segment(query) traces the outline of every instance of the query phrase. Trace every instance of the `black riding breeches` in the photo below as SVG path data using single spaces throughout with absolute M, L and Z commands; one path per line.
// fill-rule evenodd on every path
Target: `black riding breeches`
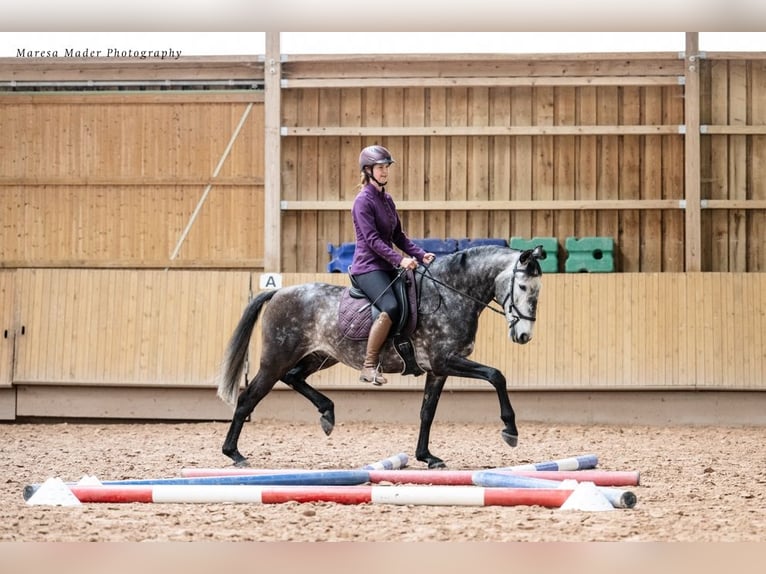
M 398 324 L 399 316 L 399 308 L 398 301 L 393 290 L 393 282 L 398 279 L 396 271 L 388 272 L 381 270 L 378 270 L 352 276 L 358 286 L 380 311 L 388 314 L 394 325 Z

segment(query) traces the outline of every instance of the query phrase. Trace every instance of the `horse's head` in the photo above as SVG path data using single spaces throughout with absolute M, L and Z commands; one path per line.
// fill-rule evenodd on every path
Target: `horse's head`
M 496 298 L 502 305 L 509 327 L 509 336 L 515 343 L 526 344 L 532 339 L 536 316 L 538 299 L 542 284 L 541 278 L 542 271 L 538 261 L 547 257 L 541 245 L 532 249 L 522 251 L 514 262 L 513 266 L 497 277 L 495 284 Z

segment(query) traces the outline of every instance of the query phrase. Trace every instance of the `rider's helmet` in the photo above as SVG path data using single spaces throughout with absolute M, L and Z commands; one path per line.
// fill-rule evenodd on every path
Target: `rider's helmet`
M 373 145 L 364 148 L 360 153 L 359 160 L 360 171 L 365 171 L 365 167 L 371 167 L 377 164 L 384 164 L 389 165 L 395 162 L 387 148 L 380 145 Z

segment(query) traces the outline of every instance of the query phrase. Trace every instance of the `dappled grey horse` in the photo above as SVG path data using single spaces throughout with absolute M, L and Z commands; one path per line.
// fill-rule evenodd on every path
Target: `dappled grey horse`
M 500 418 L 503 422 L 502 438 L 511 446 L 516 446 L 518 438 L 515 415 L 508 396 L 505 377 L 499 370 L 468 359 L 474 348 L 480 314 L 486 307 L 505 316 L 511 341 L 525 345 L 532 338 L 542 274 L 538 260 L 546 257 L 542 247 L 522 251 L 500 246 L 478 246 L 440 257 L 428 267 L 419 267 L 415 275 L 419 294 L 417 325 L 411 337 L 417 364 L 426 374 L 415 458 L 432 468 L 445 467 L 444 461 L 429 451 L 430 431 L 442 390 L 448 376 L 486 380 L 495 388 L 500 406 Z M 339 302 L 345 287 L 321 283 L 309 283 L 259 293 L 247 306 L 228 344 L 218 387 L 218 396 L 236 407 L 222 450 L 238 466 L 247 466 L 248 462 L 238 449 L 238 440 L 247 417 L 280 380 L 305 397 L 319 410 L 321 427 L 329 436 L 335 425 L 334 402 L 305 381 L 312 374 L 340 362 L 359 370 L 365 354 L 365 342 L 344 337 L 338 326 Z M 253 329 L 262 311 L 262 346 L 259 370 L 240 393 L 239 385 Z M 403 372 L 403 362 L 390 339 L 380 352 L 381 370 L 386 373 Z

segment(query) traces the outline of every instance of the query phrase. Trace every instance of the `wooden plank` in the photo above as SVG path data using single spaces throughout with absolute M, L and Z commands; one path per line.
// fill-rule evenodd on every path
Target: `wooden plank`
M 598 196 L 597 186 L 599 168 L 598 151 L 600 144 L 600 137 L 585 137 L 577 139 L 578 163 L 576 198 L 581 201 L 589 201 L 593 204 Z M 598 90 L 594 87 L 579 90 L 578 111 L 578 123 L 597 124 Z M 597 236 L 597 213 L 593 211 L 586 211 L 575 216 L 575 225 L 568 235 L 575 236 Z
M 686 63 L 685 80 L 684 114 L 686 129 L 684 141 L 684 173 L 686 206 L 685 213 L 685 271 L 701 271 L 701 245 L 700 184 L 700 101 L 699 52 L 699 33 L 687 31 L 686 36 L 685 63 Z
M 615 269 L 625 272 L 649 271 L 641 268 L 641 212 L 634 210 L 627 210 L 617 213 L 619 223 L 612 233 L 616 243 L 615 256 Z M 620 199 L 634 200 L 641 199 L 641 172 L 642 154 L 641 137 L 623 137 L 617 144 L 619 154 L 617 172 L 613 177 L 616 182 Z M 621 123 L 636 123 L 641 121 L 641 90 L 637 88 L 623 88 L 619 94 L 619 113 Z M 614 191 L 604 189 L 605 197 L 613 197 Z
M 468 142 L 467 189 L 466 198 L 470 201 L 487 201 L 489 197 L 489 151 L 490 147 L 489 136 L 472 137 Z M 484 87 L 475 87 L 470 90 L 468 104 L 468 124 L 474 126 L 486 126 L 489 122 L 489 90 Z M 488 237 L 489 223 L 489 214 L 483 211 L 481 212 L 467 213 L 466 235 L 470 238 Z
M 397 210 L 435 210 L 464 211 L 497 210 L 527 211 L 570 210 L 616 210 L 635 209 L 660 210 L 683 209 L 682 205 L 678 200 L 670 199 L 644 200 L 604 200 L 592 199 L 572 200 L 544 199 L 534 200 L 487 201 L 452 200 L 442 201 L 433 200 L 425 201 L 397 201 Z M 352 201 L 283 201 L 280 208 L 284 211 L 320 210 L 329 211 L 345 211 L 351 208 Z
M 494 64 L 509 62 L 518 62 L 525 65 L 531 62 L 562 61 L 591 63 L 595 61 L 607 62 L 612 61 L 628 62 L 633 61 L 646 61 L 665 60 L 676 61 L 680 58 L 677 52 L 655 52 L 639 51 L 637 52 L 603 52 L 525 53 L 483 53 L 479 54 L 463 53 L 427 53 L 331 54 L 292 54 L 285 56 L 285 62 L 293 64 L 298 63 L 308 63 L 315 67 L 320 63 L 342 64 L 355 63 L 364 64 L 387 63 L 424 63 L 431 64 L 439 62 L 469 63 L 482 62 Z
M 728 152 L 729 154 L 728 138 L 719 137 L 703 138 L 702 146 L 709 150 L 709 174 L 703 174 L 702 193 L 703 197 L 719 200 L 729 198 Z M 728 214 L 703 214 L 703 259 L 705 268 L 715 271 L 727 270 L 729 266 L 728 233 Z M 705 106 L 712 122 L 728 122 L 728 89 L 729 85 L 728 70 L 728 61 L 714 61 L 709 64 L 709 89 L 702 92 L 706 97 Z M 708 200 L 702 199 L 702 208 L 704 209 Z
M 720 125 L 700 125 L 700 133 L 706 135 L 766 135 L 766 125 L 753 125 L 724 124 Z M 746 66 L 746 62 L 739 62 L 743 67 Z M 740 119 L 744 121 L 745 117 Z M 744 86 L 736 86 L 739 87 L 746 87 Z
M 456 55 L 452 58 L 444 58 L 440 55 L 433 59 L 401 54 L 394 55 L 376 54 L 353 55 L 345 54 L 341 57 L 317 58 L 307 58 L 291 56 L 284 62 L 285 72 L 284 77 L 289 80 L 309 79 L 374 78 L 380 86 L 381 80 L 392 78 L 417 78 L 492 77 L 496 78 L 515 77 L 641 77 L 663 75 L 677 77 L 683 74 L 683 62 L 676 53 L 671 57 L 643 58 L 621 57 L 610 54 L 601 54 L 591 59 L 583 58 L 581 54 L 560 55 L 558 60 L 555 55 L 545 55 L 538 57 L 532 54 L 505 54 L 493 58 L 491 54 Z
M 264 115 L 264 227 L 264 267 L 270 271 L 279 272 L 282 266 L 281 256 L 282 252 L 281 239 L 281 215 L 279 207 L 281 199 L 281 140 L 280 136 L 281 114 L 281 97 L 280 82 L 281 78 L 280 37 L 279 32 L 267 32 L 264 76 L 265 88 Z
M 20 329 L 17 324 L 15 313 L 15 271 L 0 271 L 0 388 L 11 387 L 12 381 L 14 347 L 17 337 L 21 336 Z
M 662 228 L 663 232 L 663 238 L 662 247 L 663 251 L 662 266 L 663 271 L 679 272 L 684 270 L 685 260 L 685 213 L 677 210 L 666 210 L 663 214 Z M 662 153 L 662 189 L 664 198 L 680 199 L 684 197 L 684 153 L 685 139 L 680 136 L 665 136 L 663 140 Z M 682 92 L 669 88 L 663 88 L 662 114 L 664 122 L 668 118 L 683 118 L 685 98 L 679 97 Z
M 346 174 L 339 173 L 341 147 L 339 138 L 323 138 L 318 141 L 319 150 L 316 167 L 317 181 L 308 184 L 314 189 L 315 197 L 339 201 L 342 196 L 341 188 L 346 184 Z M 317 230 L 308 230 L 300 239 L 305 257 L 301 257 L 300 265 L 318 269 L 322 268 L 328 260 L 327 253 L 327 238 L 336 238 L 344 220 L 351 216 L 347 213 L 324 212 L 317 215 Z M 342 98 L 339 90 L 323 90 L 319 92 L 318 109 L 318 122 L 340 124 L 342 116 Z
M 425 148 L 426 138 L 415 137 L 405 139 L 402 143 L 405 148 L 401 151 L 406 152 L 404 165 L 398 166 L 404 175 L 404 185 L 400 193 L 401 199 L 421 201 L 426 200 L 425 184 L 428 174 L 426 167 Z M 405 125 L 414 125 L 423 126 L 426 122 L 426 89 L 421 87 L 409 89 L 403 94 L 402 107 L 402 120 Z M 405 231 L 410 237 L 426 237 L 426 225 L 425 212 L 412 212 L 400 213 Z
M 511 183 L 512 179 L 511 162 L 512 138 L 505 136 L 490 136 L 489 162 L 488 201 L 511 199 Z M 499 87 L 489 89 L 489 110 L 488 121 L 490 125 L 511 125 L 511 112 L 512 92 L 509 88 Z M 488 237 L 510 238 L 513 233 L 511 225 L 511 215 L 508 211 L 490 212 L 489 217 Z
M 65 57 L 62 50 L 58 57 L 42 58 L 0 58 L 0 80 L 16 82 L 18 86 L 23 82 L 75 82 L 86 85 L 90 82 L 110 82 L 120 85 L 128 85 L 132 82 L 154 81 L 162 83 L 174 80 L 187 82 L 191 85 L 219 80 L 225 83 L 234 80 L 258 81 L 264 78 L 264 65 L 259 56 L 182 56 L 176 59 L 154 60 L 108 57 L 84 58 Z
M 763 231 L 766 227 L 766 210 L 747 212 L 747 227 L 750 232 L 747 249 L 746 271 L 759 272 L 766 271 L 766 247 L 763 240 Z M 751 137 L 750 158 L 751 179 L 749 185 L 750 194 L 748 199 L 759 202 L 762 206 L 766 201 L 766 188 L 763 184 L 766 179 L 766 136 L 757 135 Z M 750 93 L 751 109 L 751 122 L 761 124 L 766 124 L 766 104 L 760 95 L 766 92 L 766 62 L 760 61 L 751 65 L 751 80 Z
M 533 203 L 535 184 L 533 137 L 525 136 L 511 138 L 511 175 L 509 204 L 519 202 L 529 205 Z M 533 123 L 533 90 L 529 88 L 519 88 L 513 90 L 511 96 L 511 125 L 524 125 Z M 533 237 L 532 222 L 531 214 L 524 211 L 514 212 L 511 219 L 512 225 L 511 236 L 517 236 L 529 238 Z
M 238 176 L 209 178 L 183 178 L 143 176 L 111 177 L 79 177 L 63 176 L 41 177 L 33 176 L 19 177 L 0 177 L 0 187 L 31 187 L 36 186 L 43 187 L 47 186 L 66 187 L 134 187 L 157 186 L 182 187 L 192 187 L 203 188 L 209 184 L 219 187 L 254 187 L 263 185 L 263 177 Z
M 766 199 L 724 199 L 720 200 L 703 200 L 702 205 L 703 209 L 739 210 L 762 210 L 766 209 Z
M 641 155 L 640 198 L 646 200 L 656 200 L 663 198 L 663 154 L 664 138 L 660 136 L 644 136 L 641 141 Z M 647 210 L 640 213 L 640 221 L 639 238 L 640 242 L 639 271 L 663 271 L 663 265 L 663 213 Z M 662 122 L 662 107 L 663 101 L 662 90 L 658 88 L 649 88 L 644 90 L 642 103 L 644 122 L 652 124 Z
M 551 201 L 555 197 L 554 192 L 555 179 L 552 168 L 554 160 L 554 138 L 544 135 L 539 138 L 535 138 L 532 145 L 533 152 L 532 161 L 532 198 L 536 201 Z M 542 130 L 553 129 L 567 129 L 571 126 L 554 126 L 554 89 L 550 87 L 533 88 L 532 116 L 535 127 Z M 548 234 L 552 224 L 553 212 L 535 210 L 531 215 L 533 236 L 544 236 Z
M 680 125 L 591 125 L 557 126 L 552 125 L 474 126 L 460 124 L 448 126 L 372 126 L 352 127 L 316 125 L 312 126 L 282 126 L 281 135 L 286 137 L 295 136 L 307 137 L 338 136 L 389 137 L 416 136 L 519 136 L 615 135 L 676 134 L 680 132 Z
M 621 197 L 619 186 L 620 178 L 620 143 L 625 139 L 614 136 L 603 136 L 599 138 L 598 157 L 598 181 L 596 189 L 596 197 L 600 199 L 617 196 Z M 597 103 L 596 112 L 597 122 L 607 124 L 619 122 L 619 105 L 617 88 L 608 87 L 597 88 Z M 619 227 L 619 214 L 612 212 L 598 212 L 596 216 L 597 226 L 594 235 L 616 238 Z M 619 254 L 620 244 L 616 244 L 618 253 L 616 264 L 620 259 Z
M 447 198 L 447 189 L 449 174 L 449 139 L 437 136 L 425 140 L 427 155 L 425 168 L 427 174 L 426 193 L 429 204 L 433 202 L 440 205 L 444 205 Z M 447 124 L 447 91 L 443 89 L 429 89 L 426 110 L 426 124 L 436 126 L 443 126 Z M 424 235 L 430 237 L 448 237 L 446 212 L 442 210 L 435 210 L 428 213 L 428 223 L 424 230 Z M 401 209 L 402 202 L 398 202 L 397 208 Z
M 577 176 L 580 172 L 580 167 L 577 163 L 577 138 L 573 136 L 565 136 L 554 139 L 553 162 L 554 185 L 553 192 L 553 197 L 558 200 L 575 200 L 577 196 Z M 554 124 L 559 125 L 574 125 L 578 124 L 577 109 L 577 95 L 578 91 L 574 88 L 557 88 L 554 93 L 555 102 L 554 109 Z M 548 229 L 539 229 L 536 234 L 549 237 L 575 235 L 575 215 L 572 211 L 552 212 Z
M 44 105 L 48 106 L 77 105 L 99 105 L 116 104 L 129 106 L 151 104 L 174 105 L 178 104 L 237 103 L 251 103 L 262 104 L 264 100 L 264 93 L 259 90 L 185 90 L 141 91 L 122 90 L 118 91 L 85 91 L 63 92 L 59 91 L 45 92 L 0 92 L 0 105 Z
M 729 137 L 728 170 L 728 199 L 737 200 L 748 200 L 748 145 L 747 136 L 738 135 Z M 748 78 L 747 67 L 744 62 L 733 62 L 729 64 L 728 85 L 728 123 L 732 125 L 742 125 L 747 122 L 748 112 Z M 727 215 L 728 223 L 727 244 L 728 252 L 725 259 L 729 264 L 721 271 L 746 271 L 746 249 L 748 242 L 745 215 L 742 211 L 729 211 Z
M 447 197 L 450 202 L 467 202 L 468 198 L 467 192 L 468 182 L 467 178 L 468 166 L 468 141 L 465 135 L 475 135 L 474 132 L 453 137 L 450 142 L 449 174 L 447 192 Z M 442 130 L 462 130 L 466 128 L 456 126 L 466 126 L 468 119 L 468 90 L 464 88 L 457 88 L 448 92 L 447 100 L 448 112 L 447 119 L 448 127 L 437 129 Z M 467 217 L 465 212 L 460 210 L 451 210 L 447 216 L 453 237 L 467 237 Z
M 653 76 L 535 76 L 505 77 L 500 76 L 486 77 L 465 76 L 455 77 L 379 77 L 375 78 L 359 77 L 350 77 L 294 78 L 282 80 L 281 88 L 287 89 L 324 88 L 409 87 L 488 87 L 587 86 L 634 86 L 657 85 L 678 85 L 683 81 L 683 77 L 668 75 L 655 75 Z

